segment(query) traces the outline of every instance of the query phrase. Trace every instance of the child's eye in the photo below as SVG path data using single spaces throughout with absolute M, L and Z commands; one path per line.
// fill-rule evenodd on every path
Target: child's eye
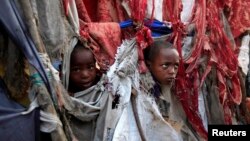
M 167 69 L 169 65 L 165 64 L 163 64 L 162 67 L 163 69 Z
M 91 70 L 95 69 L 95 67 L 96 66 L 92 65 L 90 66 L 89 67 L 90 71 Z
M 179 65 L 180 64 L 164 64 L 162 65 L 161 65 L 163 69 L 167 69 L 171 66 L 175 67 L 174 68 L 174 69 L 178 69 Z
M 175 69 L 178 69 L 179 65 L 175 65 L 175 67 L 174 65 Z
M 80 68 L 72 68 L 72 72 L 80 72 Z

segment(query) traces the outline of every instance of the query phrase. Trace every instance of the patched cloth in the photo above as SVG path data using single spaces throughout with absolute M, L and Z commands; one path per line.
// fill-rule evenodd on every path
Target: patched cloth
M 171 125 L 176 131 L 180 133 L 180 131 L 183 125 L 183 122 L 181 120 L 171 119 L 170 116 L 170 102 L 166 101 L 162 96 L 158 99 L 160 100 L 157 100 L 157 103 L 159 107 L 159 109 L 162 115 L 167 122 L 171 124 Z
M 156 100 L 158 107 L 164 119 L 182 136 L 183 140 L 184 141 L 197 141 L 199 140 L 196 136 L 193 130 L 188 123 L 187 118 L 183 109 L 180 102 L 178 100 L 171 92 L 170 87 L 166 86 L 163 86 L 161 87 L 162 91 L 161 95 Z
M 73 132 L 74 136 L 80 141 L 98 141 L 103 139 L 103 132 L 105 124 L 106 112 L 106 106 L 108 99 L 108 93 L 106 93 L 103 82 L 104 83 L 105 80 L 104 75 L 99 82 L 95 85 L 83 91 L 78 92 L 74 94 L 74 97 L 71 97 L 72 106 L 71 108 L 68 112 L 69 122 Z
M 125 40 L 121 46 L 118 49 L 115 62 L 110 68 L 107 75 L 109 79 L 111 95 L 114 97 L 119 96 L 119 103 L 113 108 L 115 109 L 108 108 L 107 114 L 109 115 L 106 119 L 106 125 L 104 133 L 106 133 L 105 138 L 109 141 L 176 141 L 182 141 L 180 136 L 172 127 L 172 126 L 163 119 L 154 98 L 149 90 L 152 88 L 154 82 L 153 81 L 150 74 L 146 75 L 140 74 L 137 68 L 138 66 L 138 50 L 135 38 L 129 40 Z M 108 104 L 111 108 L 112 99 L 109 95 L 109 100 Z

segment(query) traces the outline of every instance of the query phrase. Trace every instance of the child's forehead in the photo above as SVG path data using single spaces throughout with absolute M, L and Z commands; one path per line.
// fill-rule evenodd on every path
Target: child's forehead
M 93 55 L 92 51 L 90 49 L 83 47 L 78 48 L 80 47 L 76 48 L 74 48 L 74 49 L 71 54 L 71 55 L 82 54 L 86 54 Z
M 165 52 L 177 52 L 178 53 L 176 48 L 162 45 L 161 47 L 157 47 L 159 48 L 155 50 L 157 51 L 154 51 L 155 55 L 157 56 L 157 55 L 162 53 Z
M 91 59 L 95 60 L 94 55 L 91 50 L 87 49 L 78 49 L 74 50 L 71 54 L 71 58 L 74 59 L 79 59 L 83 58 L 87 59 Z
M 168 59 L 173 58 L 179 58 L 179 54 L 177 50 L 176 49 L 172 47 L 171 48 L 161 47 L 163 48 L 159 48 L 157 52 L 155 52 L 155 53 L 152 57 L 154 58 L 152 58 L 153 60 L 163 58 L 170 58 Z

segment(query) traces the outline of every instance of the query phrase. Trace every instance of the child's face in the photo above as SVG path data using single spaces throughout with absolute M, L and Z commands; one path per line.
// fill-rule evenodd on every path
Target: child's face
M 70 67 L 69 86 L 69 90 L 74 93 L 84 90 L 94 85 L 95 83 L 97 71 L 96 69 L 94 56 L 90 50 L 83 49 L 79 49 L 75 51 L 74 51 L 71 56 Z
M 158 51 L 160 52 L 153 58 L 151 62 L 149 62 L 149 68 L 151 72 L 155 78 L 160 84 L 165 85 L 171 85 L 174 81 L 178 70 L 179 62 L 179 55 L 176 49 L 172 48 L 162 48 Z

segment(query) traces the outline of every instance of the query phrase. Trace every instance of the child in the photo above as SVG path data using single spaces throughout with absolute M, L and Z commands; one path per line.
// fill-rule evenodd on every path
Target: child
M 179 55 L 177 51 L 169 42 L 161 41 L 155 41 L 150 47 L 145 50 L 145 57 L 146 63 L 150 71 L 155 79 L 162 85 L 172 85 L 172 84 L 174 81 L 178 70 L 179 62 Z
M 181 104 L 175 95 L 172 94 L 171 88 L 174 83 L 178 71 L 179 61 L 179 56 L 178 51 L 174 48 L 172 44 L 166 41 L 160 40 L 155 42 L 151 46 L 145 49 L 144 55 L 147 66 L 153 77 L 156 82 L 156 86 L 154 88 L 153 92 L 160 111 L 165 120 L 173 126 L 178 133 L 180 133 L 184 141 L 185 140 L 192 141 L 199 140 L 195 135 L 195 134 L 192 130 L 192 128 L 188 126 L 187 119 Z
M 65 72 L 64 76 L 69 83 L 63 81 L 64 85 L 67 89 L 71 96 L 67 103 L 72 107 L 68 108 L 67 115 L 69 122 L 70 127 L 74 136 L 78 140 L 94 141 L 102 140 L 103 132 L 99 131 L 103 131 L 105 118 L 105 111 L 104 109 L 107 101 L 108 95 L 104 90 L 104 74 L 102 78 L 96 66 L 96 61 L 94 56 L 91 50 L 85 47 L 84 47 L 79 41 L 70 53 L 65 55 L 70 57 L 64 59 L 64 68 L 61 69 Z M 70 66 L 69 68 L 66 66 Z
M 78 43 L 73 50 L 71 54 L 70 61 L 70 65 L 69 84 L 68 90 L 70 93 L 74 93 L 82 91 L 87 89 L 96 84 L 100 80 L 100 76 L 96 67 L 96 61 L 93 54 L 90 49 L 87 48 Z

